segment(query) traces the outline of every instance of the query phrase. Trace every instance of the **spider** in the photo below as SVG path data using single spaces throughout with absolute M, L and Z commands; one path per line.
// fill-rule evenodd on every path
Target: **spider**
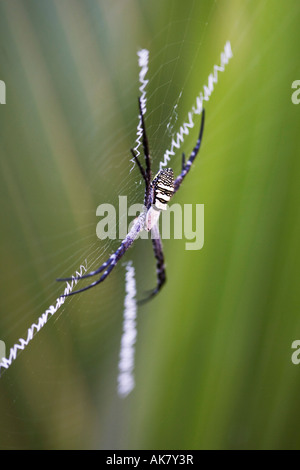
M 199 135 L 195 146 L 188 160 L 186 161 L 184 152 L 182 155 L 182 169 L 180 174 L 175 180 L 172 168 L 161 169 L 156 175 L 151 182 L 151 163 L 148 142 L 140 98 L 138 99 L 139 104 L 140 118 L 143 132 L 142 139 L 145 161 L 145 169 L 141 164 L 134 150 L 130 150 L 144 180 L 145 184 L 144 211 L 135 219 L 131 229 L 126 236 L 116 251 L 97 269 L 75 279 L 85 279 L 103 273 L 98 279 L 87 286 L 73 292 L 63 295 L 63 297 L 77 294 L 96 286 L 105 280 L 122 257 L 131 246 L 142 230 L 151 231 L 151 236 L 154 253 L 156 260 L 157 282 L 156 286 L 145 299 L 138 303 L 146 302 L 157 294 L 165 283 L 166 279 L 164 257 L 158 224 L 159 217 L 162 210 L 166 210 L 168 202 L 179 189 L 193 162 L 197 155 L 200 148 L 204 128 L 205 112 L 203 108 Z M 60 278 L 56 281 L 69 281 L 75 278 Z

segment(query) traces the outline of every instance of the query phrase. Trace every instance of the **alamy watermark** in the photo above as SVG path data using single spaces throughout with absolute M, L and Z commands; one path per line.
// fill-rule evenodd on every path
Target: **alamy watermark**
M 176 203 L 168 206 L 167 210 L 161 211 L 160 222 L 160 234 L 162 239 L 184 239 L 188 240 L 185 244 L 186 250 L 200 250 L 204 244 L 204 204 L 187 204 L 181 205 Z M 107 238 L 123 240 L 130 230 L 135 220 L 132 220 L 128 225 L 128 217 L 138 217 L 146 208 L 141 204 L 134 204 L 128 207 L 127 202 L 127 196 L 119 196 L 118 219 L 116 208 L 111 204 L 101 204 L 97 207 L 96 214 L 101 218 L 96 227 L 96 233 L 98 238 L 102 240 Z M 139 234 L 139 238 L 147 239 L 154 234 L 146 230 L 142 230 Z
M 291 96 L 291 100 L 293 104 L 298 105 L 300 102 L 300 80 L 294 80 L 292 83 L 291 87 L 292 89 L 296 89 L 297 90 L 293 92 Z
M 6 104 L 6 86 L 4 81 L 0 80 L 0 104 Z
M 2 359 L 6 357 L 6 346 L 4 341 L 0 340 L 0 361 L 1 363 Z
M 300 362 L 300 340 L 294 340 L 291 346 L 292 349 L 295 349 L 291 356 L 291 360 L 293 364 L 298 365 Z

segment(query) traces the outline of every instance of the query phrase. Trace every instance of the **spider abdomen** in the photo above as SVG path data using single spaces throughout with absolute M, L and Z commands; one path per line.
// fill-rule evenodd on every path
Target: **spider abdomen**
M 167 210 L 167 205 L 174 193 L 174 174 L 171 168 L 160 170 L 156 176 L 153 180 L 152 184 L 154 189 L 154 204 L 158 210 Z
M 167 205 L 174 193 L 174 176 L 172 168 L 168 168 L 159 171 L 155 177 L 152 182 L 153 194 L 153 202 L 147 213 L 146 218 L 145 227 L 147 231 L 151 230 L 158 222 L 161 210 L 167 210 Z

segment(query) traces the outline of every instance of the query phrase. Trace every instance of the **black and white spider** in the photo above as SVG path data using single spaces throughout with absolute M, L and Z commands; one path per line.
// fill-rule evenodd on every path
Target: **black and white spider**
M 203 108 L 199 137 L 196 144 L 188 160 L 185 160 L 185 154 L 182 155 L 182 170 L 179 176 L 175 180 L 172 168 L 163 169 L 159 171 L 151 182 L 151 164 L 148 141 L 145 127 L 140 98 L 139 103 L 140 116 L 143 133 L 143 147 L 145 159 L 145 169 L 141 164 L 134 150 L 130 150 L 143 178 L 145 183 L 144 210 L 134 221 L 131 229 L 122 242 L 117 250 L 97 269 L 76 279 L 84 279 L 104 272 L 97 280 L 87 286 L 65 295 L 67 296 L 77 294 L 93 287 L 104 281 L 118 262 L 130 247 L 143 229 L 151 232 L 151 237 L 155 256 L 157 263 L 157 286 L 143 302 L 148 300 L 158 293 L 166 281 L 164 258 L 161 239 L 159 234 L 158 221 L 161 210 L 167 210 L 167 204 L 180 187 L 183 180 L 189 171 L 194 160 L 197 155 L 200 148 L 204 128 L 205 112 Z M 61 278 L 57 281 L 68 281 L 75 278 Z

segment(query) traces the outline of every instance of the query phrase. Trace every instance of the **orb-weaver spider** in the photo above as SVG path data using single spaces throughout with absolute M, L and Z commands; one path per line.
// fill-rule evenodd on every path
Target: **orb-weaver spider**
M 131 229 L 121 243 L 118 249 L 97 269 L 76 279 L 84 279 L 104 272 L 97 280 L 85 287 L 65 295 L 66 296 L 77 294 L 93 287 L 104 281 L 118 262 L 130 247 L 138 236 L 139 233 L 143 230 L 151 231 L 151 235 L 154 253 L 157 263 L 157 284 L 156 288 L 152 290 L 147 298 L 141 302 L 147 301 L 158 293 L 166 281 L 164 258 L 161 239 L 159 234 L 158 221 L 161 210 L 167 210 L 167 205 L 171 198 L 179 189 L 183 180 L 189 171 L 194 160 L 197 155 L 200 148 L 204 128 L 205 112 L 203 108 L 199 136 L 197 142 L 188 160 L 185 160 L 185 154 L 182 155 L 182 170 L 179 176 L 175 180 L 172 168 L 161 169 L 151 182 L 151 162 L 148 143 L 140 98 L 139 100 L 140 119 L 143 133 L 143 146 L 145 161 L 145 169 L 141 164 L 134 150 L 130 150 L 143 178 L 145 183 L 144 210 L 135 220 Z M 61 278 L 57 281 L 68 281 L 75 278 Z

